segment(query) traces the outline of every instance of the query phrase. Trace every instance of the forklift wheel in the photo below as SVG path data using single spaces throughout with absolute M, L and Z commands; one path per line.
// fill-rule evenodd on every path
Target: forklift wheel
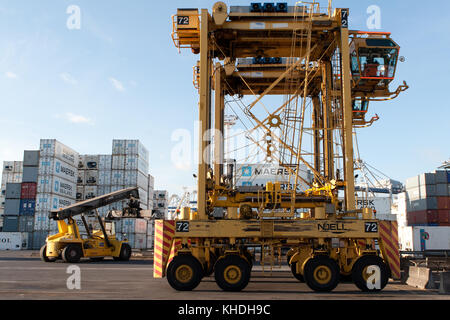
M 82 256 L 82 251 L 80 246 L 76 245 L 68 245 L 63 249 L 62 256 L 64 262 L 73 263 L 78 263 L 80 260 Z
M 57 260 L 54 258 L 49 258 L 46 254 L 47 245 L 45 243 L 45 245 L 41 247 L 40 252 L 40 257 L 42 261 L 47 262 L 54 262 Z
M 129 244 L 125 243 L 123 243 L 121 247 L 120 253 L 119 257 L 114 257 L 112 258 L 116 261 L 129 261 L 132 253 L 132 250 Z

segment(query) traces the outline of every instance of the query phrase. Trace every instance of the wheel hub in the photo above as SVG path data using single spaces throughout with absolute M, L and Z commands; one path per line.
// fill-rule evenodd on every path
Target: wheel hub
M 314 272 L 314 280 L 320 284 L 326 284 L 330 282 L 332 277 L 332 272 L 330 268 L 326 266 L 320 266 L 316 268 Z
M 242 276 L 242 274 L 240 268 L 236 266 L 232 265 L 226 268 L 224 272 L 224 277 L 227 282 L 231 284 L 235 284 L 239 282 L 241 280 Z
M 187 283 L 192 279 L 193 275 L 193 271 L 191 267 L 187 265 L 182 265 L 178 267 L 176 271 L 176 279 L 182 283 Z

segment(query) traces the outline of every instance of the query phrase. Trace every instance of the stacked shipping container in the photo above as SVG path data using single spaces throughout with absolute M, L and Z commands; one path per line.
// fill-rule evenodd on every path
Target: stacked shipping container
M 169 198 L 168 193 L 166 190 L 154 190 L 153 197 L 153 206 L 154 204 L 153 210 L 156 216 L 160 218 L 169 218 L 168 215 L 168 202 Z
M 3 164 L 2 178 L 1 182 L 0 203 L 0 218 L 4 213 L 4 209 L 6 197 L 6 183 L 22 183 L 23 167 L 23 162 L 19 161 L 4 161 Z
M 450 172 L 446 171 L 437 171 L 434 173 L 426 173 L 416 177 L 408 179 L 406 183 L 407 220 L 408 226 L 450 226 Z

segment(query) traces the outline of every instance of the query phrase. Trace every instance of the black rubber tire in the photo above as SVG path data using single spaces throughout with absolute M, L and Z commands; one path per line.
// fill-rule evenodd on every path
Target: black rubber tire
M 305 264 L 304 271 L 304 276 L 306 284 L 313 290 L 317 292 L 331 292 L 336 288 L 339 283 L 340 279 L 340 272 L 339 265 L 332 259 L 326 256 L 318 256 L 311 259 Z M 328 268 L 331 272 L 330 279 L 327 283 L 320 283 L 315 279 L 314 274 L 316 269 L 321 266 Z
M 202 279 L 204 274 L 202 265 L 196 258 L 189 254 L 183 254 L 175 257 L 170 263 L 167 270 L 167 280 L 171 287 L 178 291 L 191 291 L 195 289 L 200 283 Z M 192 270 L 192 275 L 189 281 L 183 282 L 178 280 L 176 273 L 178 269 L 183 266 L 188 267 Z
M 245 257 L 250 267 L 251 270 L 253 267 L 253 258 L 252 254 L 247 250 L 245 250 L 244 249 L 243 254 Z
M 104 257 L 93 257 L 89 258 L 92 262 L 100 262 L 104 260 Z
M 291 271 L 294 277 L 299 281 L 303 283 L 305 282 L 304 277 L 300 274 L 296 272 L 296 268 L 297 262 L 294 263 L 290 265 L 291 269 Z
M 386 286 L 389 280 L 390 275 L 390 271 L 388 267 L 380 257 L 367 255 L 360 258 L 354 265 L 352 271 L 352 278 L 354 283 L 361 291 L 366 292 L 379 292 L 383 290 Z M 368 266 L 372 266 L 373 265 L 377 265 L 380 269 L 381 280 L 380 283 L 380 289 L 369 289 L 367 286 L 367 281 L 364 279 L 363 274 L 364 269 Z
M 247 260 L 237 255 L 228 255 L 218 260 L 215 266 L 215 279 L 217 284 L 222 290 L 230 292 L 238 292 L 243 290 L 248 284 L 250 280 L 251 273 L 251 269 L 249 264 Z M 240 273 L 240 279 L 235 283 L 231 283 L 225 279 L 225 275 L 226 269 L 231 266 L 233 266 L 239 269 Z
M 128 244 L 127 243 L 123 243 L 120 251 L 119 257 L 114 257 L 112 258 L 116 261 L 129 261 L 131 257 L 132 251 L 131 246 Z
M 46 252 L 47 246 L 45 243 L 45 245 L 41 247 L 40 252 L 40 256 L 41 260 L 48 263 L 51 262 L 55 262 L 56 260 L 56 258 L 51 258 L 47 257 Z
M 82 248 L 78 245 L 69 244 L 63 249 L 62 254 L 62 258 L 64 262 L 69 263 L 78 263 L 83 255 Z

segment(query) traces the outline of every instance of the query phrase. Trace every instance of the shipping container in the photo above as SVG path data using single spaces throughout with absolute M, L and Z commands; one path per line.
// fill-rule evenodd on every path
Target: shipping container
M 19 230 L 19 217 L 17 216 L 10 216 L 4 215 L 3 218 L 3 227 L 2 231 L 5 232 L 18 232 Z
M 5 198 L 8 199 L 20 199 L 21 197 L 21 190 L 22 186 L 21 183 L 7 183 L 6 186 Z
M 85 164 L 85 160 L 86 156 L 84 155 L 79 155 L 78 158 L 78 163 L 77 168 L 80 170 L 86 170 Z
M 97 185 L 99 177 L 98 175 L 99 175 L 97 170 L 87 170 L 85 176 L 85 185 Z
M 3 173 L 8 172 L 12 173 L 13 171 L 14 173 L 14 161 L 4 161 L 3 164 Z
M 86 155 L 85 158 L 85 165 L 86 169 L 91 170 L 98 170 L 99 166 L 99 155 Z
M 448 185 L 446 184 L 436 184 L 436 196 L 441 197 L 445 197 L 449 196 L 448 189 Z
M 28 240 L 29 238 L 28 233 L 14 232 L 4 232 L 0 233 L 0 250 L 9 250 L 13 251 L 22 250 L 26 250 L 28 247 Z
M 97 189 L 97 196 L 99 196 L 111 193 L 111 186 L 98 186 Z
M 434 210 L 438 209 L 438 205 L 436 196 L 432 198 L 423 199 L 417 200 L 408 200 L 407 204 L 407 208 L 408 212 L 420 211 L 429 210 Z
M 411 200 L 417 200 L 424 199 L 437 196 L 436 195 L 436 185 L 422 185 L 420 186 L 421 187 L 408 189 L 406 190 L 408 198 Z
M 450 209 L 450 197 L 446 196 L 448 197 L 437 197 L 438 209 Z
M 98 172 L 98 185 L 101 186 L 109 186 L 112 184 L 111 181 L 111 177 L 112 171 L 101 170 L 99 171 Z
M 371 208 L 372 209 L 378 214 L 384 215 L 391 214 L 391 202 L 390 198 L 384 197 L 386 198 L 377 197 L 379 198 L 370 198 L 364 199 L 358 198 L 356 199 L 356 203 L 357 209 L 367 208 Z
M 79 168 L 77 178 L 77 184 L 80 185 L 85 185 L 86 183 L 85 177 L 86 171 L 84 170 L 80 170 Z
M 56 158 L 68 164 L 73 167 L 78 167 L 78 160 L 79 154 L 75 151 L 54 139 L 42 139 L 40 143 L 40 153 L 41 157 L 45 157 Z
M 73 199 L 77 198 L 76 197 L 76 189 L 77 185 L 72 181 L 67 180 L 57 176 L 49 175 L 40 175 L 38 180 L 37 191 L 39 193 L 50 193 L 61 196 Z
M 147 238 L 146 234 L 129 234 L 128 236 L 127 234 L 128 240 L 128 241 L 132 249 L 138 249 L 143 250 L 147 249 Z
M 111 171 L 112 167 L 112 155 L 100 155 L 99 158 L 99 164 L 98 169 L 100 170 L 107 171 Z
M 5 215 L 18 216 L 20 212 L 20 199 L 7 199 L 5 200 L 4 213 Z
M 32 182 L 30 183 L 22 183 L 21 186 L 21 199 L 25 199 L 34 200 L 36 199 L 37 191 L 37 183 Z
M 136 155 L 143 160 L 148 163 L 149 157 L 149 152 L 139 140 L 126 140 L 125 154 L 130 155 Z
M 84 195 L 85 199 L 91 199 L 97 197 L 97 186 L 85 186 L 84 191 Z
M 77 200 L 81 201 L 84 200 L 84 186 L 77 186 L 77 190 L 76 199 Z
M 401 251 L 414 251 L 437 250 L 450 250 L 450 227 L 434 227 L 424 226 L 422 227 L 405 227 L 399 228 L 399 235 L 401 247 Z
M 14 161 L 14 172 L 21 173 L 23 172 L 23 162 L 21 161 Z
M 126 155 L 125 162 L 125 170 L 136 170 L 146 175 L 148 174 L 148 162 L 142 158 L 137 155 Z M 148 184 L 148 178 L 147 180 L 147 186 Z
M 129 218 L 125 218 L 116 222 L 116 233 L 133 234 L 146 234 L 147 232 L 147 220 L 143 219 Z
M 45 212 L 38 212 L 35 214 L 34 221 L 34 230 L 37 231 L 44 231 L 48 233 L 48 232 L 50 229 L 50 225 L 49 212 L 47 211 Z
M 125 155 L 113 155 L 112 158 L 112 170 L 124 170 L 125 168 Z
M 36 200 L 20 200 L 20 208 L 19 215 L 22 216 L 34 216 L 36 207 Z
M 20 216 L 19 219 L 19 232 L 23 232 L 30 233 L 34 231 L 34 216 Z
M 69 181 L 73 183 L 77 183 L 78 173 L 78 169 L 59 160 L 54 158 L 45 157 L 40 159 L 39 175 L 50 175 L 59 177 Z
M 23 163 L 23 167 L 38 167 L 39 165 L 40 150 L 35 151 L 31 151 L 25 150 L 24 153 Z
M 450 210 L 448 209 L 441 209 L 443 210 L 438 210 L 439 218 L 439 223 L 441 224 L 446 223 L 450 223 Z
M 123 170 L 112 170 L 111 175 L 111 185 L 114 186 L 124 186 L 125 180 L 125 171 Z M 113 189 L 112 191 L 114 191 Z
M 435 176 L 436 184 L 447 184 L 447 171 L 442 170 L 438 170 L 435 172 Z
M 425 225 L 428 223 L 426 211 L 419 211 L 417 212 L 408 212 L 407 214 L 407 218 L 408 226 L 421 225 Z
M 112 152 L 113 156 L 116 155 L 125 155 L 126 144 L 126 140 L 118 140 L 114 139 L 112 143 Z
M 36 211 L 47 211 L 58 210 L 65 207 L 69 206 L 75 203 L 75 198 L 69 198 L 54 194 L 48 193 L 38 193 L 36 203 Z
M 126 170 L 124 173 L 124 185 L 127 187 L 138 187 L 146 191 L 148 191 L 148 179 L 146 175 L 136 170 Z
M 48 231 L 34 231 L 32 234 L 32 240 L 31 249 L 34 250 L 39 250 L 46 242 L 46 240 L 49 234 Z
M 39 169 L 38 167 L 25 167 L 23 172 L 22 181 L 23 182 L 37 182 L 38 179 Z
M 424 185 L 432 185 L 436 184 L 436 182 L 435 173 L 424 173 L 419 176 L 419 181 L 421 186 Z

